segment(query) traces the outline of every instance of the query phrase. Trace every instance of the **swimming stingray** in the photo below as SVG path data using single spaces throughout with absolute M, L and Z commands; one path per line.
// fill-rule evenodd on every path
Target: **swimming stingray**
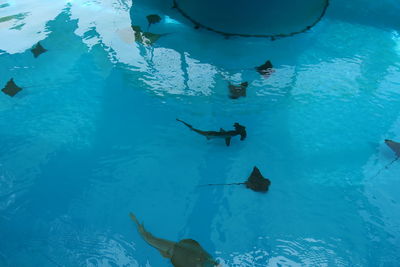
M 274 72 L 273 67 L 273 66 L 270 60 L 267 60 L 265 63 L 257 67 L 255 67 L 256 71 L 261 74 L 264 78 L 267 78 Z
M 150 45 L 151 45 L 156 42 L 159 38 L 168 34 L 169 33 L 161 34 L 157 34 L 149 32 L 144 32 L 142 31 L 140 26 L 135 25 L 131 25 L 132 30 L 133 29 L 135 37 L 135 41 L 139 43 Z
M 16 94 L 22 90 L 22 88 L 16 85 L 12 77 L 7 83 L 3 89 L 2 90 L 4 93 L 12 97 L 16 95 Z
M 31 51 L 33 54 L 35 58 L 36 58 L 43 53 L 47 51 L 40 43 L 39 41 L 31 50 Z
M 380 174 L 382 170 L 386 169 L 400 158 L 400 143 L 398 142 L 393 141 L 388 139 L 385 139 L 384 141 L 389 148 L 396 154 L 396 158 L 391 161 L 391 162 L 387 164 L 376 173 L 373 177 L 374 178 Z
M 197 129 L 194 128 L 189 124 L 179 119 L 175 119 L 180 122 L 181 122 L 189 128 L 197 133 L 202 135 L 206 137 L 208 141 L 209 140 L 215 138 L 220 138 L 225 139 L 226 145 L 229 146 L 230 144 L 231 138 L 237 135 L 241 136 L 240 140 L 242 141 L 246 138 L 247 134 L 245 127 L 236 122 L 233 126 L 234 126 L 235 130 L 227 131 L 221 128 L 219 132 L 217 131 L 204 131 Z
M 148 21 L 148 29 L 149 29 L 151 25 L 157 23 L 161 21 L 161 17 L 159 15 L 155 14 L 150 14 L 152 15 L 149 15 L 146 17 Z
M 248 82 L 243 82 L 239 85 L 234 85 L 230 83 L 229 84 L 228 86 L 230 95 L 228 96 L 232 99 L 236 99 L 240 97 L 245 97 L 246 95 L 246 91 L 248 86 Z
M 396 142 L 391 140 L 385 139 L 385 142 L 389 147 L 390 148 L 394 151 L 398 159 L 400 156 L 400 143 L 398 142 Z
M 130 214 L 131 219 L 136 223 L 138 232 L 147 243 L 158 250 L 163 257 L 170 259 L 173 266 L 178 267 L 205 267 L 218 266 L 218 263 L 213 259 L 211 255 L 204 250 L 198 242 L 192 239 L 184 239 L 178 242 L 175 242 L 153 236 L 150 232 L 146 231 L 143 224 L 140 224 L 136 217 L 132 212 Z
M 268 179 L 263 177 L 259 169 L 255 166 L 252 172 L 248 178 L 247 181 L 240 183 L 219 184 L 207 184 L 202 186 L 226 185 L 245 185 L 246 187 L 247 188 L 257 192 L 267 192 L 271 183 L 272 182 Z

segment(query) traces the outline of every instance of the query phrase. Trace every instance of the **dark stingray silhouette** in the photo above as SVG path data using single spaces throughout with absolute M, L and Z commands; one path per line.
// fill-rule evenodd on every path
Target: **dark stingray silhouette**
M 217 131 L 204 131 L 197 129 L 193 128 L 192 125 L 189 124 L 179 119 L 175 119 L 178 121 L 182 123 L 188 127 L 190 129 L 195 132 L 204 136 L 209 140 L 215 138 L 220 138 L 225 139 L 226 145 L 229 146 L 230 144 L 231 138 L 237 135 L 241 136 L 240 140 L 242 141 L 246 138 L 247 134 L 245 127 L 236 122 L 233 126 L 234 126 L 235 130 L 227 131 L 221 128 L 219 132 Z
M 274 71 L 273 66 L 270 60 L 267 60 L 265 63 L 257 67 L 255 67 L 256 71 L 261 74 L 264 78 L 268 78 Z
M 400 156 L 400 143 L 398 142 L 393 141 L 388 139 L 385 139 L 385 142 L 389 147 L 390 148 L 394 151 L 398 159 Z
M 4 93 L 12 97 L 16 95 L 16 94 L 22 90 L 22 88 L 16 85 L 12 77 L 7 83 L 3 89 L 2 90 Z
M 135 37 L 135 41 L 139 43 L 150 45 L 154 44 L 160 37 L 170 34 L 168 33 L 163 34 L 159 34 L 148 32 L 144 32 L 142 31 L 140 26 L 136 25 L 131 25 L 131 27 L 134 32 Z
M 234 85 L 230 83 L 229 84 L 228 86 L 229 90 L 229 97 L 232 99 L 236 99 L 240 97 L 246 97 L 246 93 L 248 85 L 248 82 L 243 82 L 239 85 Z
M 146 17 L 148 21 L 148 30 L 152 24 L 155 24 L 161 21 L 161 17 L 159 15 L 155 14 L 150 14 L 152 15 L 149 15 Z
M 249 177 L 248 177 L 247 181 L 239 183 L 219 184 L 211 184 L 201 185 L 204 186 L 213 186 L 224 185 L 222 186 L 229 185 L 245 185 L 246 187 L 247 188 L 257 192 L 267 192 L 269 189 L 270 184 L 271 186 L 271 181 L 263 176 L 260 171 L 255 165 L 253 169 L 253 170 Z
M 138 232 L 147 243 L 158 250 L 163 257 L 170 259 L 173 266 L 178 267 L 205 267 L 218 266 L 218 264 L 207 251 L 204 250 L 198 242 L 192 239 L 184 239 L 178 242 L 171 241 L 153 236 L 150 232 L 146 231 L 143 224 L 140 224 L 136 217 L 133 213 L 130 213 L 130 217 L 136 224 Z
M 393 141 L 388 139 L 384 139 L 386 140 L 384 141 L 389 148 L 396 154 L 396 158 L 391 161 L 391 162 L 387 164 L 376 173 L 373 177 L 374 178 L 380 174 L 382 170 L 386 169 L 390 166 L 400 158 L 400 143 L 398 142 Z
M 33 54 L 35 58 L 36 58 L 43 53 L 47 51 L 49 51 L 43 47 L 40 43 L 39 41 L 31 50 L 31 51 Z

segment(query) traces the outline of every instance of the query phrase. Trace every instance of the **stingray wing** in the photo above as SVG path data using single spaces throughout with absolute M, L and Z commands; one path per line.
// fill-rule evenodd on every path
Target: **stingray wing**
M 272 183 L 269 181 L 270 180 L 263 177 L 259 169 L 255 166 L 253 169 L 253 170 L 247 181 L 245 182 L 246 186 L 246 187 L 258 192 L 264 192 L 268 191 L 269 185 Z
M 395 152 L 397 157 L 400 157 L 400 143 L 390 140 L 385 140 L 385 142 L 389 147 L 391 149 Z
M 22 88 L 16 85 L 12 78 L 7 82 L 6 86 L 5 86 L 1 91 L 6 94 L 12 97 L 16 95 L 16 94 L 22 90 Z
M 197 267 L 214 266 L 215 261 L 212 258 L 201 246 L 198 242 L 192 239 L 184 239 L 177 243 L 174 248 L 174 253 L 171 259 L 171 263 L 176 267 Z
M 148 21 L 149 25 L 157 23 L 161 21 L 161 17 L 159 15 L 155 14 L 150 14 L 152 15 L 149 15 L 146 17 Z

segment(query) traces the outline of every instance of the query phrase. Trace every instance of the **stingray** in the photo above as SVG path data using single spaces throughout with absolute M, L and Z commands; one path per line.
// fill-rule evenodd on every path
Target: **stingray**
M 398 159 L 400 156 L 400 143 L 398 142 L 397 142 L 390 140 L 386 139 L 385 142 L 389 147 L 391 149 L 394 151 Z
M 40 43 L 39 41 L 31 50 L 31 51 L 33 54 L 35 58 L 36 58 L 43 53 L 47 51 L 48 50 L 44 48 Z
M 232 99 L 237 99 L 240 97 L 246 97 L 246 93 L 248 85 L 248 82 L 243 82 L 239 85 L 235 85 L 231 84 L 228 85 L 229 91 L 229 97 Z
M 388 139 L 385 139 L 384 141 L 389 148 L 395 153 L 396 157 L 396 158 L 391 161 L 391 162 L 387 164 L 376 173 L 373 177 L 374 178 L 380 174 L 382 170 L 386 169 L 400 158 L 400 143 L 398 142 L 393 141 Z
M 249 177 L 248 177 L 247 181 L 239 183 L 219 184 L 211 184 L 201 185 L 204 186 L 227 185 L 245 185 L 246 187 L 247 188 L 257 192 L 267 192 L 271 183 L 270 179 L 264 178 L 259 169 L 255 166 L 254 166 L 253 170 Z
M 136 42 L 144 44 L 151 45 L 156 42 L 159 38 L 168 34 L 169 33 L 163 34 L 159 34 L 148 32 L 144 32 L 142 31 L 140 26 L 136 25 L 131 25 L 132 30 L 134 31 L 135 39 Z
M 159 15 L 155 14 L 150 14 L 152 15 L 149 15 L 146 17 L 148 21 L 148 30 L 152 24 L 155 24 L 161 21 L 161 17 Z
M 143 42 L 144 44 L 148 44 L 150 45 L 156 42 L 161 37 L 167 34 L 157 34 L 149 32 L 143 32 L 142 36 L 145 38 L 143 38 Z
M 264 78 L 267 78 L 274 72 L 273 67 L 273 66 L 270 60 L 267 60 L 265 63 L 257 67 L 255 67 L 256 71 L 261 74 Z
M 157 249 L 163 257 L 170 259 L 173 266 L 178 267 L 205 267 L 218 266 L 218 264 L 212 257 L 209 253 L 204 250 L 198 242 L 192 239 L 184 239 L 178 242 L 171 241 L 153 236 L 152 234 L 145 229 L 143 224 L 140 224 L 136 217 L 132 212 L 130 214 L 131 219 L 136 223 L 137 229 L 139 233 L 146 242 L 151 246 Z
M 16 95 L 16 94 L 22 90 L 22 88 L 16 85 L 12 77 L 7 83 L 3 89 L 2 90 L 4 93 L 12 97 Z

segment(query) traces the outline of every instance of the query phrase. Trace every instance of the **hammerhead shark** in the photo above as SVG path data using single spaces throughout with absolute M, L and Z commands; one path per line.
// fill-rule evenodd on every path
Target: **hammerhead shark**
M 236 99 L 240 97 L 245 97 L 246 95 L 246 90 L 248 86 L 248 82 L 243 82 L 239 85 L 237 85 L 229 84 L 228 86 L 230 94 L 229 97 L 232 99 Z
M 204 131 L 197 129 L 193 128 L 193 126 L 179 119 L 175 119 L 180 122 L 181 122 L 185 125 L 190 129 L 201 135 L 206 136 L 207 140 L 215 138 L 221 138 L 225 139 L 225 142 L 228 147 L 230 144 L 231 138 L 237 135 L 240 135 L 240 140 L 242 141 L 246 138 L 247 134 L 245 128 L 245 126 L 243 126 L 236 122 L 233 126 L 234 126 L 235 130 L 225 131 L 225 130 L 221 128 L 219 132 L 217 131 Z
M 264 178 L 259 169 L 255 166 L 254 166 L 253 170 L 249 177 L 248 177 L 247 181 L 239 183 L 221 184 L 211 184 L 201 185 L 204 186 L 227 185 L 245 185 L 246 187 L 247 188 L 252 190 L 256 192 L 267 192 L 269 189 L 270 184 L 271 186 L 271 182 L 268 178 Z
M 137 229 L 139 233 L 146 242 L 151 246 L 157 249 L 163 257 L 170 259 L 173 266 L 178 267 L 204 267 L 219 266 L 217 262 L 213 259 L 211 255 L 204 250 L 198 242 L 192 239 L 184 239 L 178 242 L 175 242 L 160 238 L 154 236 L 144 228 L 144 225 L 139 222 L 134 214 L 130 212 L 131 219 L 136 223 Z

